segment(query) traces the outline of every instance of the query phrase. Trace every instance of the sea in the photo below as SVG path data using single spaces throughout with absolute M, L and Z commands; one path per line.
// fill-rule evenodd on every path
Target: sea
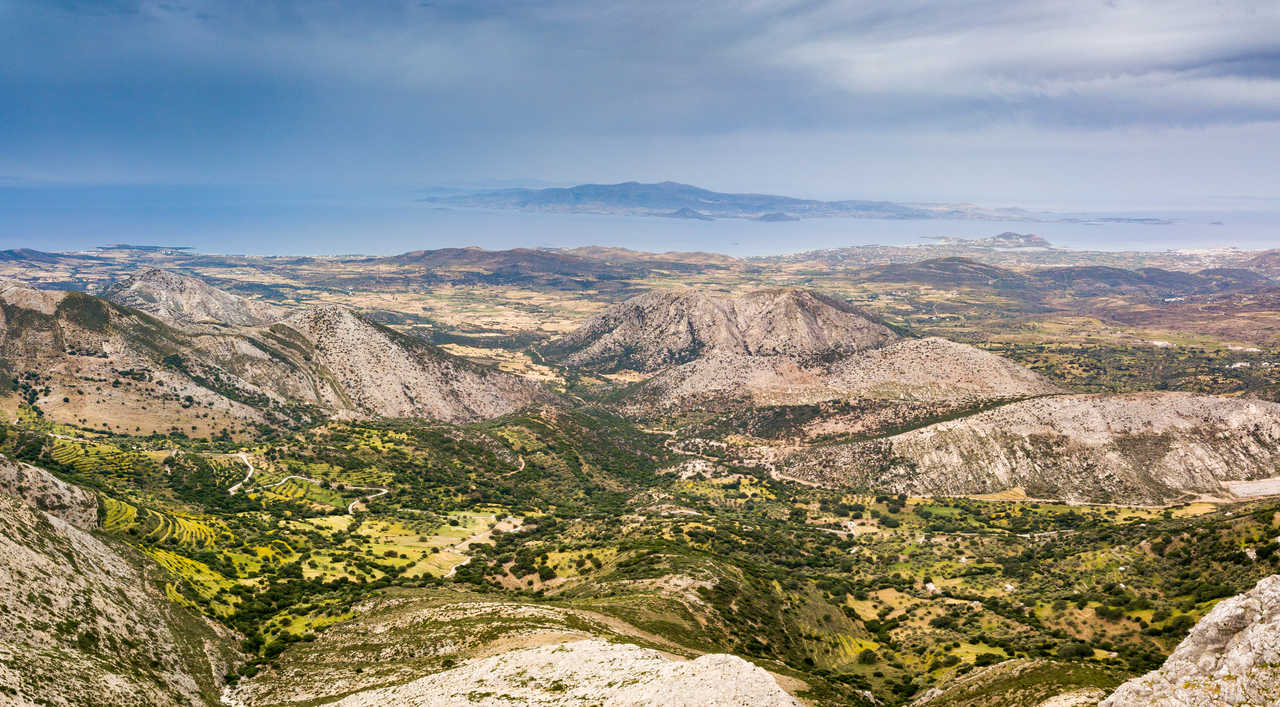
M 1057 247 L 1072 249 L 1157 251 L 1235 247 L 1250 250 L 1280 247 L 1280 210 L 1254 209 L 1077 213 L 1071 222 L 822 218 L 770 223 L 737 219 L 691 220 L 641 216 L 541 213 L 444 208 L 420 201 L 411 191 L 369 195 L 320 194 L 244 188 L 178 187 L 43 187 L 0 185 L 0 248 L 31 248 L 48 251 L 71 251 L 122 243 L 159 246 L 186 246 L 200 252 L 257 255 L 389 255 L 412 250 L 472 246 L 485 248 L 611 246 L 650 251 L 707 251 L 739 256 L 763 256 L 860 245 L 911 245 L 928 243 L 931 238 L 981 238 L 1008 231 L 1039 234 Z

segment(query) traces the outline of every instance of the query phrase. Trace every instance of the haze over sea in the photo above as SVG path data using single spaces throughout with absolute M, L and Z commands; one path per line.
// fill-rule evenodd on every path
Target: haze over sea
M 1258 208 L 1238 207 L 1220 210 L 1077 211 L 1097 216 L 1166 219 L 1168 224 L 824 218 L 765 223 L 736 219 L 705 221 L 636 216 L 538 213 L 443 208 L 419 202 L 412 191 L 371 195 L 304 193 L 278 189 L 214 187 L 55 187 L 11 185 L 0 189 L 0 248 L 32 247 L 52 251 L 85 249 L 116 243 L 191 247 L 202 252 L 254 254 L 393 254 L 411 250 L 471 246 L 487 248 L 613 246 L 652 251 L 701 250 L 740 256 L 769 255 L 857 245 L 906 245 L 927 243 L 930 237 L 980 238 L 1007 231 L 1039 234 L 1060 248 L 1100 250 L 1155 250 L 1222 247 L 1257 249 L 1280 247 L 1280 211 L 1267 201 Z

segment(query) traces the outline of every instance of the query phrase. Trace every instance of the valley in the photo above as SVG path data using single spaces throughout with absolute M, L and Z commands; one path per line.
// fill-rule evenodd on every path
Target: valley
M 0 262 L 2 308 L 0 470 L 8 573 L 0 584 L 0 606 L 23 623 L 0 643 L 0 693 L 29 702 L 60 663 L 74 686 L 107 682 L 149 704 L 302 705 L 434 704 L 432 694 L 463 702 L 565 705 L 596 701 L 802 705 L 1036 705 L 1055 697 L 1096 705 L 1127 681 L 1159 668 L 1202 619 L 1280 571 L 1280 392 L 1276 380 L 1280 282 L 1264 254 L 1236 251 L 1093 255 L 1041 246 L 1009 248 L 1002 239 L 743 260 L 703 253 L 449 249 L 382 258 L 243 257 L 124 247 L 76 254 L 11 251 Z M 88 603 L 68 604 L 23 582 L 52 576 Z M 152 647 L 133 646 L 119 625 L 147 625 Z M 1126 686 L 1106 704 L 1137 704 L 1134 689 Z

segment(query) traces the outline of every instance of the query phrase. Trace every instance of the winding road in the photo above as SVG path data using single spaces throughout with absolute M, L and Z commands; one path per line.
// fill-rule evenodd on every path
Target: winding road
M 246 475 L 242 480 L 231 487 L 228 490 L 229 495 L 235 495 L 242 486 L 250 480 L 254 472 L 254 468 L 246 454 L 242 453 L 236 455 L 248 466 L 248 471 Z
M 388 493 L 389 489 L 381 487 L 351 486 L 345 486 L 347 490 L 366 491 L 372 492 L 354 500 L 347 507 L 347 514 L 354 514 L 356 505 Z M 280 480 L 270 484 L 260 486 L 255 490 L 264 490 L 280 486 L 293 479 L 318 485 L 323 484 L 322 480 L 298 475 L 289 475 Z M 237 456 L 248 466 L 248 472 L 242 480 L 228 489 L 229 494 L 234 495 L 245 483 L 249 482 L 254 472 L 254 468 L 246 454 L 240 452 Z
M 518 454 L 519 467 L 513 471 L 498 475 L 501 477 L 509 477 L 516 474 L 522 472 L 526 467 L 526 462 L 523 456 Z

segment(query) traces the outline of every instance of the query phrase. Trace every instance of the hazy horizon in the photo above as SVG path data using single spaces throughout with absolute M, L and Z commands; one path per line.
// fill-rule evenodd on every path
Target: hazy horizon
M 2 245 L 52 248 L 120 241 L 179 240 L 204 248 L 276 239 L 285 250 L 341 251 L 350 240 L 384 249 L 413 237 L 449 244 L 517 241 L 519 233 L 437 231 L 432 221 L 409 216 L 415 194 L 434 186 L 559 185 L 672 180 L 727 192 L 756 192 L 817 198 L 959 203 L 1098 212 L 1280 212 L 1280 67 L 1273 40 L 1280 32 L 1280 5 L 1239 0 L 1214 4 L 1136 0 L 1092 4 L 996 1 L 958 5 L 812 2 L 595 4 L 564 0 L 541 3 L 376 0 L 362 3 L 118 0 L 0 1 L 0 226 Z M 1259 242 L 1254 231 L 1205 233 L 1203 245 Z M 619 226 L 606 239 L 648 231 Z

